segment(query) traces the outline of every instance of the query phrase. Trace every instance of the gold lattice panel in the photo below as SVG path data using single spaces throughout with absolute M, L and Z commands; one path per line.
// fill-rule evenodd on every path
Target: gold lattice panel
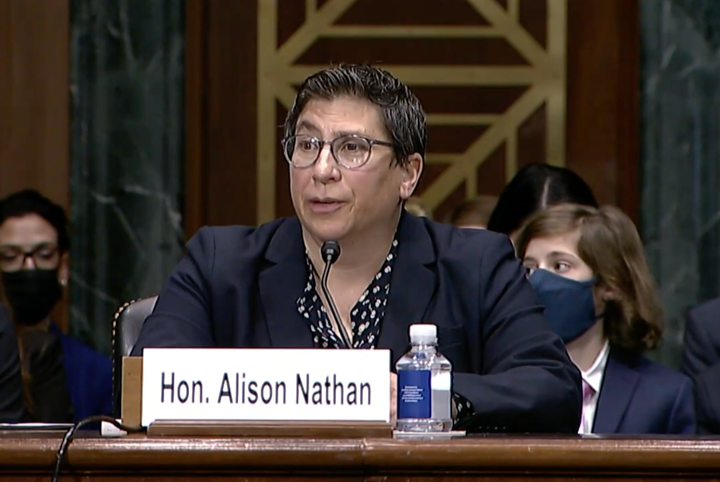
M 467 0 L 468 5 L 486 21 L 481 25 L 349 25 L 338 22 L 359 0 L 305 0 L 305 21 L 282 43 L 278 42 L 279 13 L 283 2 L 302 0 L 258 0 L 257 76 L 257 220 L 263 222 L 276 217 L 277 146 L 281 132 L 277 127 L 284 122 L 277 114 L 276 103 L 290 109 L 296 93 L 294 86 L 328 64 L 308 65 L 297 60 L 320 39 L 385 39 L 389 46 L 398 39 L 500 39 L 510 45 L 523 59 L 522 65 L 433 65 L 381 64 L 411 88 L 438 86 L 479 88 L 513 86 L 524 86 L 522 94 L 500 113 L 476 112 L 471 113 L 433 112 L 428 115 L 428 126 L 477 126 L 483 129 L 462 152 L 427 152 L 427 166 L 439 164 L 445 168 L 421 192 L 422 201 L 433 211 L 461 186 L 465 185 L 465 198 L 477 195 L 477 170 L 499 147 L 503 145 L 505 181 L 516 172 L 518 164 L 518 128 L 542 107 L 545 116 L 544 145 L 546 151 L 537 157 L 554 165 L 565 165 L 566 69 L 566 32 L 567 0 L 532 0 L 537 2 L 546 1 L 546 39 L 543 45 L 525 29 L 519 20 L 521 0 Z M 391 0 L 406 3 L 412 9 L 413 0 Z M 442 8 L 443 0 L 437 0 L 438 8 Z M 334 58 L 334 62 L 346 60 Z

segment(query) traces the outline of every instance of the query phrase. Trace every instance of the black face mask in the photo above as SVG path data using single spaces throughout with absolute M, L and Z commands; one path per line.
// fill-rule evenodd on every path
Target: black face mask
M 14 322 L 25 325 L 34 325 L 44 320 L 62 296 L 62 290 L 57 278 L 58 270 L 29 269 L 11 272 L 1 272 L 5 294 L 12 310 Z

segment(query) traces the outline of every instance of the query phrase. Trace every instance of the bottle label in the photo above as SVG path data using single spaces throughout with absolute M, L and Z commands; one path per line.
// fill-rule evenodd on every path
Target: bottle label
M 398 408 L 397 413 L 398 419 L 430 419 L 432 414 L 431 407 L 432 394 L 431 393 L 431 370 L 402 370 L 398 372 Z
M 447 420 L 451 418 L 451 409 L 450 405 L 452 376 L 450 372 L 445 372 L 443 373 L 437 373 L 433 375 L 431 380 L 432 392 L 432 419 L 438 419 Z

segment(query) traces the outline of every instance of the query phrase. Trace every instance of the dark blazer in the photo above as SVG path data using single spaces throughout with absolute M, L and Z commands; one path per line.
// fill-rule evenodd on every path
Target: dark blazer
M 693 379 L 695 390 L 695 401 L 698 420 L 698 432 L 704 434 L 720 434 L 720 297 L 706 302 L 688 311 L 685 336 L 682 371 Z
M 24 417 L 24 403 L 22 387 L 22 382 L 17 340 L 13 323 L 6 309 L 0 304 L 0 422 L 20 422 Z
M 691 381 L 688 377 L 641 356 L 626 356 L 612 349 L 606 366 L 597 406 L 593 430 L 596 434 L 695 434 L 696 424 Z
M 469 423 L 469 429 L 480 431 L 577 432 L 581 410 L 581 380 L 560 339 L 549 329 L 533 291 L 507 237 L 487 231 L 459 229 L 403 213 L 398 230 L 398 255 L 392 277 L 389 299 L 377 347 L 391 350 L 393 364 L 409 349 L 409 324 L 424 322 L 438 325 L 439 350 L 453 363 L 453 389 L 473 403 L 476 414 Z M 144 347 L 314 347 L 308 324 L 298 312 L 296 302 L 306 284 L 308 276 L 300 222 L 295 218 L 273 221 L 258 227 L 226 227 L 204 228 L 187 244 L 188 251 L 162 290 L 152 315 L 146 320 L 133 353 L 139 355 Z

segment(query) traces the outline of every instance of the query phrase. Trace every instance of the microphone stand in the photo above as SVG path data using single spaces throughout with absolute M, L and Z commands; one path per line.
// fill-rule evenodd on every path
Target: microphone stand
M 329 307 L 343 342 L 347 348 L 353 349 L 352 341 L 343 324 L 335 303 L 333 298 L 328 289 L 327 284 L 331 266 L 340 257 L 340 244 L 336 241 L 325 241 L 321 248 L 321 254 L 325 260 L 325 264 L 321 278 L 321 288 Z

